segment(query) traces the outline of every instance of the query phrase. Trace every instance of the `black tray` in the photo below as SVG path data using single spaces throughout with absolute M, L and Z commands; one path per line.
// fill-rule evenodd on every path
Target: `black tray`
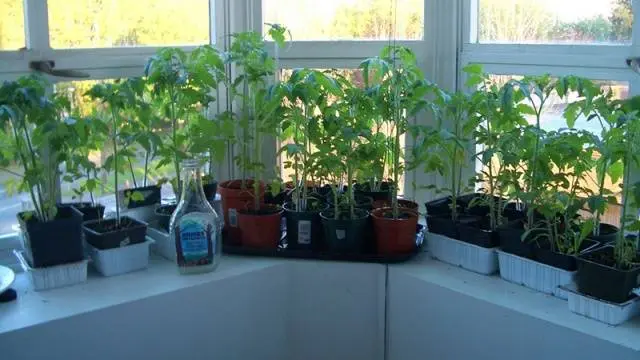
M 379 263 L 388 264 L 405 262 L 413 258 L 421 251 L 424 240 L 424 226 L 419 224 L 416 230 L 416 247 L 413 252 L 394 255 L 382 255 L 371 253 L 336 253 L 327 251 L 305 250 L 299 250 L 287 249 L 286 236 L 285 232 L 277 249 L 262 249 L 248 248 L 240 246 L 227 245 L 223 245 L 223 253 L 231 255 L 238 255 L 268 257 L 280 258 L 303 259 L 329 261 L 340 261 L 370 263 Z

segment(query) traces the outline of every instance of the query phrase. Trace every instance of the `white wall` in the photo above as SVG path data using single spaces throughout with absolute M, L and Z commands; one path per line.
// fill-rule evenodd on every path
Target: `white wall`
M 362 264 L 304 261 L 297 261 L 288 268 L 292 283 L 288 291 L 289 310 L 288 344 L 291 360 L 382 360 L 384 356 L 384 316 L 385 266 L 376 264 Z
M 640 353 L 633 351 L 573 330 L 480 300 L 471 296 L 436 285 L 398 271 L 390 271 L 389 280 L 390 287 L 389 310 L 389 360 L 424 360 L 428 359 L 441 360 L 538 360 L 542 359 L 553 360 L 579 359 L 584 360 L 640 360 Z
M 58 359 L 63 360 L 103 360 L 152 359 L 156 360 L 201 359 L 256 359 L 279 360 L 286 359 L 286 324 L 283 318 L 285 311 L 286 279 L 283 275 L 284 266 L 277 266 L 185 289 L 175 292 L 113 307 L 13 332 L 0 336 L 0 360 Z

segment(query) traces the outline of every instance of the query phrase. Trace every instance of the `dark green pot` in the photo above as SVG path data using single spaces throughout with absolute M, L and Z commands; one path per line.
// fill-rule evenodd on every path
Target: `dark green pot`
M 328 210 L 320 213 L 324 230 L 325 242 L 328 250 L 337 253 L 362 253 L 366 244 L 365 237 L 368 224 L 369 213 L 361 209 L 355 209 L 355 218 L 350 218 L 347 213 L 341 211 L 339 219 L 334 219 L 334 210 Z

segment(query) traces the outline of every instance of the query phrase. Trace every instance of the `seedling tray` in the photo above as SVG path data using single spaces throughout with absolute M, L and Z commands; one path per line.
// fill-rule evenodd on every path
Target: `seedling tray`
M 302 259 L 328 261 L 338 261 L 387 264 L 400 263 L 410 260 L 420 253 L 424 242 L 424 227 L 419 224 L 416 233 L 416 245 L 415 250 L 409 253 L 389 255 L 382 255 L 374 253 L 338 253 L 326 251 L 310 250 L 299 250 L 287 249 L 286 240 L 286 233 L 284 233 L 278 248 L 272 249 L 261 249 L 249 248 L 241 246 L 223 245 L 223 250 L 224 254 L 237 255 L 266 257 L 296 259 Z

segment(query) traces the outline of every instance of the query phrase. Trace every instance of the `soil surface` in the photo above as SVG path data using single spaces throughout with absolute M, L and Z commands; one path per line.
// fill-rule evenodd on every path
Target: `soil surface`
M 115 219 L 110 219 L 104 220 L 90 224 L 89 227 L 95 231 L 99 233 L 106 233 L 115 231 L 120 230 L 125 230 L 131 228 L 140 226 L 140 224 L 128 218 L 121 218 L 120 225 L 117 225 Z
M 160 215 L 172 215 L 175 210 L 177 207 L 177 205 L 171 205 L 167 206 L 162 206 L 158 208 L 157 207 L 156 213 Z

